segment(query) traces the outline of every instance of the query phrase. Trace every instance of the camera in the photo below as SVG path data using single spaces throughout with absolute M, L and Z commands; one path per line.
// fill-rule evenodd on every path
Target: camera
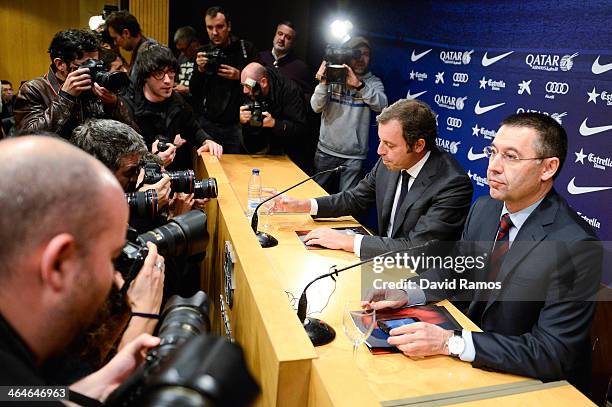
M 216 405 L 239 406 L 249 405 L 260 390 L 247 368 L 241 348 L 219 337 L 208 335 L 210 328 L 209 312 L 210 300 L 204 292 L 200 291 L 190 298 L 174 296 L 169 299 L 162 312 L 157 334 L 161 340 L 157 347 L 149 351 L 143 364 L 106 399 L 105 406 L 203 406 Z
M 194 198 L 198 199 L 209 198 L 216 198 L 218 195 L 217 183 L 215 178 L 211 178 L 199 180 L 195 179 L 195 172 L 191 170 L 166 172 L 171 181 L 171 193 L 180 192 L 190 194 L 194 194 Z M 153 184 L 161 180 L 163 175 L 161 167 L 158 163 L 150 161 L 146 161 L 143 168 L 145 174 L 143 180 L 143 184 Z
M 325 73 L 325 78 L 328 83 L 342 84 L 346 84 L 347 68 L 342 65 L 344 64 L 349 64 L 352 59 L 359 59 L 361 56 L 361 52 L 357 49 L 348 48 L 346 45 L 331 45 L 331 44 L 326 47 L 324 59 L 327 61 Z
M 192 256 L 204 253 L 208 242 L 207 217 L 203 211 L 193 210 L 185 214 L 177 216 L 164 225 L 142 234 L 136 236 L 134 229 L 129 229 L 127 242 L 119 256 L 114 262 L 115 269 L 120 271 L 125 281 L 122 291 L 126 293 L 131 281 L 135 278 L 142 267 L 148 252 L 146 242 L 151 242 L 157 245 L 158 253 L 164 256 Z
M 208 60 L 204 68 L 204 72 L 209 75 L 214 75 L 217 73 L 220 66 L 222 64 L 226 61 L 227 57 L 225 53 L 219 48 L 214 48 L 211 50 L 206 50 L 205 48 L 201 48 L 196 52 L 202 52 Z
M 263 112 L 267 111 L 268 107 L 267 102 L 260 100 L 252 100 L 247 103 L 248 109 L 251 113 L 251 117 L 249 123 L 250 126 L 257 127 L 263 127 L 263 118 L 264 120 Z
M 158 214 L 158 200 L 157 191 L 150 189 L 151 190 L 124 193 L 130 210 L 130 214 L 140 218 L 147 218 L 151 219 L 156 217 Z
M 116 92 L 122 88 L 128 86 L 130 82 L 130 80 L 127 74 L 123 72 L 108 72 L 104 65 L 103 61 L 100 61 L 92 59 L 88 59 L 77 68 L 89 68 L 89 73 L 92 79 L 92 81 L 107 89 L 112 92 Z

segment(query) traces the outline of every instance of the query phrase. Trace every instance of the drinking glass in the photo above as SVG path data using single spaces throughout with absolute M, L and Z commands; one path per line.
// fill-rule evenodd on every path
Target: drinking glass
M 372 309 L 363 309 L 361 306 L 361 301 L 350 301 L 346 303 L 343 316 L 343 329 L 353 346 L 353 355 L 355 356 L 359 345 L 365 342 L 372 332 L 376 325 L 376 312 Z

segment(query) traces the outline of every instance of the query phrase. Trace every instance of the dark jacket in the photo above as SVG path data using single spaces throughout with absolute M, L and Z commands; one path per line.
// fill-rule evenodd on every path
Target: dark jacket
M 123 99 L 119 97 L 116 105 L 112 108 L 103 105 L 99 99 L 82 94 L 80 97 L 76 98 L 61 90 L 62 83 L 58 79 L 51 68 L 43 77 L 36 78 L 23 84 L 17 96 L 14 109 L 16 128 L 21 131 L 45 131 L 55 133 L 66 139 L 70 139 L 73 130 L 87 119 L 92 118 L 100 118 L 113 119 L 127 124 L 138 131 L 138 127 L 132 117 Z
M 305 95 L 306 100 L 309 101 L 315 86 L 314 79 L 314 75 L 304 61 L 297 57 L 294 52 L 290 52 L 277 60 L 276 61 L 270 49 L 259 53 L 258 57 L 261 63 L 266 67 L 275 68 L 284 76 L 292 80 L 298 84 Z
M 390 250 L 413 247 L 434 239 L 442 241 L 455 241 L 459 239 L 468 213 L 472 197 L 473 188 L 469 178 L 458 162 L 449 153 L 433 150 L 411 187 L 405 199 L 399 208 L 399 221 L 394 223 L 391 237 L 386 237 L 399 176 L 399 171 L 390 171 L 379 158 L 375 166 L 357 186 L 349 190 L 325 197 L 317 198 L 318 210 L 317 217 L 326 217 L 362 214 L 375 204 L 378 216 L 379 236 L 363 236 L 360 254 L 362 258 L 368 258 Z
M 190 89 L 198 115 L 203 115 L 212 122 L 223 124 L 235 124 L 239 122 L 239 109 L 242 102 L 242 88 L 239 80 L 230 80 L 214 74 L 201 73 L 195 65 L 190 84 Z M 231 37 L 229 46 L 221 49 L 225 57 L 221 59 L 220 63 L 242 70 L 247 64 L 255 60 L 256 52 L 252 43 L 235 37 Z M 216 48 L 213 44 L 208 44 L 200 49 L 207 52 Z
M 172 142 L 177 134 L 187 141 L 186 145 L 178 149 L 175 159 L 168 169 L 173 170 L 192 168 L 191 147 L 200 147 L 208 139 L 213 139 L 201 129 L 195 120 L 195 116 L 191 107 L 179 93 L 173 91 L 169 99 L 159 103 L 152 103 L 145 98 L 142 90 L 133 92 L 128 99 L 130 107 L 146 143 L 150 149 L 154 141 L 158 139 L 162 141 Z
M 307 132 L 307 109 L 301 89 L 295 82 L 279 74 L 275 68 L 266 68 L 270 84 L 269 94 L 263 99 L 267 105 L 267 110 L 275 120 L 274 128 L 252 127 L 248 125 L 243 125 L 243 147 L 250 153 L 256 153 L 267 149 L 266 153 L 273 154 L 291 153 L 292 147 L 297 140 L 306 136 Z
M 534 377 L 544 381 L 567 379 L 580 388 L 588 377 L 590 354 L 589 334 L 596 303 L 592 300 L 601 279 L 602 249 L 594 232 L 553 189 L 533 211 L 519 230 L 503 261 L 495 280 L 502 288 L 489 290 L 477 289 L 466 292 L 472 299 L 467 314 L 484 332 L 472 332 L 475 351 L 474 367 Z M 489 253 L 498 228 L 503 203 L 487 196 L 479 198 L 472 207 L 463 232 L 459 255 L 473 255 L 474 251 Z M 463 278 L 478 282 L 487 282 L 487 267 L 460 274 L 442 270 L 429 270 L 421 274 L 421 278 L 437 282 Z M 436 301 L 457 294 L 456 290 L 440 290 L 426 289 L 426 301 Z

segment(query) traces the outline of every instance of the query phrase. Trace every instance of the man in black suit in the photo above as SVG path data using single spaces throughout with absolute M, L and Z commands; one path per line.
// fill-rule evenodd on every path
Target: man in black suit
M 387 107 L 377 116 L 378 130 L 380 142 L 377 151 L 380 158 L 372 170 L 355 188 L 332 195 L 308 200 L 298 200 L 288 197 L 282 198 L 275 203 L 275 211 L 308 212 L 317 217 L 334 217 L 364 212 L 375 203 L 377 210 L 380 236 L 347 235 L 326 227 L 316 228 L 305 237 L 306 244 L 353 252 L 361 257 L 370 257 L 391 250 L 412 247 L 434 239 L 444 241 L 458 240 L 469 209 L 473 190 L 470 180 L 462 168 L 449 154 L 437 150 L 435 143 L 437 133 L 435 117 L 429 106 L 422 101 L 402 99 Z
M 595 305 L 592 299 L 600 281 L 602 253 L 600 243 L 592 230 L 553 188 L 553 178 L 559 173 L 567 152 L 567 136 L 565 131 L 553 118 L 537 113 L 514 114 L 503 121 L 494 142 L 484 150 L 489 157 L 487 176 L 490 188 L 490 197 L 482 197 L 472 207 L 457 249 L 461 256 L 486 253 L 490 260 L 484 267 L 473 269 L 471 273 L 435 269 L 427 270 L 416 279 L 417 284 L 405 290 L 375 290 L 366 297 L 370 307 L 377 309 L 402 306 L 409 303 L 438 301 L 457 294 L 461 287 L 471 296 L 467 316 L 482 328 L 483 332 L 451 331 L 423 322 L 403 326 L 392 330 L 388 341 L 409 356 L 450 355 L 471 362 L 472 366 L 534 377 L 547 381 L 565 379 L 580 387 L 589 367 L 589 333 Z M 430 288 L 432 282 L 443 283 L 434 290 Z M 468 283 L 480 283 L 482 288 L 475 288 Z

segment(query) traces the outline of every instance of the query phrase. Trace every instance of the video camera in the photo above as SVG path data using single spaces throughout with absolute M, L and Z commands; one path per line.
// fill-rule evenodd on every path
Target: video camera
M 220 48 L 207 49 L 203 47 L 196 52 L 200 53 L 204 53 L 206 58 L 209 59 L 205 65 L 204 70 L 205 74 L 210 75 L 215 75 L 218 71 L 221 64 L 225 63 L 227 56 Z
M 195 172 L 191 170 L 166 172 L 171 181 L 171 193 L 178 192 L 193 194 L 195 199 L 214 198 L 218 197 L 218 190 L 217 183 L 215 178 L 211 178 L 199 180 L 195 179 Z M 145 173 L 142 184 L 154 184 L 161 180 L 164 174 L 161 170 L 161 166 L 157 163 L 152 161 L 145 161 L 143 169 Z
M 122 88 L 128 86 L 130 82 L 130 80 L 127 74 L 123 72 L 108 72 L 104 65 L 103 61 L 88 59 L 77 68 L 89 68 L 89 73 L 92 79 L 92 81 L 107 89 L 112 92 L 116 92 Z
M 159 346 L 149 351 L 143 364 L 107 398 L 105 405 L 110 407 L 125 406 L 208 406 L 212 405 L 239 406 L 249 405 L 259 392 L 259 387 L 248 371 L 241 348 L 221 338 L 208 335 L 210 328 L 209 314 L 210 300 L 204 292 L 198 291 L 194 296 L 187 298 L 176 296 L 171 297 L 162 311 L 157 334 L 161 340 Z
M 327 63 L 326 65 L 325 76 L 327 83 L 341 84 L 342 85 L 346 84 L 347 68 L 342 65 L 344 64 L 349 64 L 352 59 L 358 59 L 362 56 L 360 50 L 350 48 L 343 44 L 341 45 L 336 45 L 328 44 L 326 48 L 324 58 Z
M 128 240 L 121 253 L 114 263 L 115 269 L 120 271 L 125 281 L 121 291 L 125 293 L 143 265 L 148 252 L 147 241 L 157 244 L 158 254 L 175 257 L 182 256 L 192 256 L 204 253 L 208 242 L 207 217 L 203 211 L 193 210 L 185 214 L 177 216 L 166 224 L 143 234 L 137 235 L 133 229 L 128 231 Z

